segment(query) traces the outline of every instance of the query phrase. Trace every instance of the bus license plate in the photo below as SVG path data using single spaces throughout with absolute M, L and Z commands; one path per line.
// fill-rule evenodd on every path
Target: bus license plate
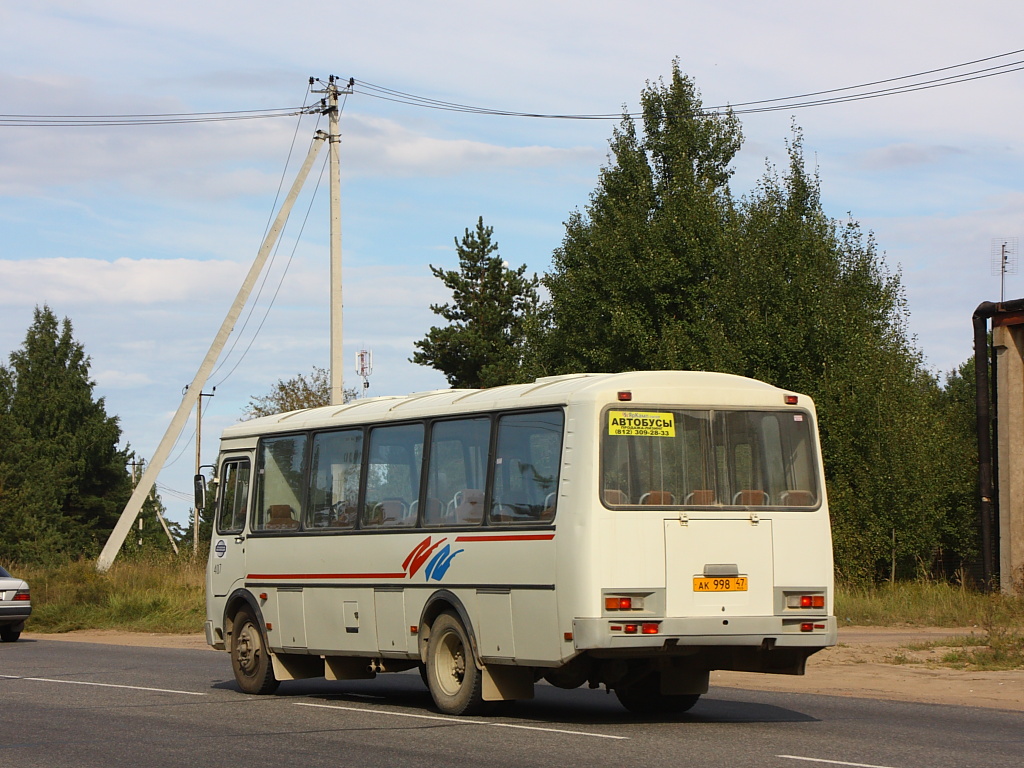
M 696 592 L 722 592 L 747 591 L 748 587 L 748 581 L 746 576 L 738 576 L 736 577 L 695 577 L 693 580 L 693 590 Z

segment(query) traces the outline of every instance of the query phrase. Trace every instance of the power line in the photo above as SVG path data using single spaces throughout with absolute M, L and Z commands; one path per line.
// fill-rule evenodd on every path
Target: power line
M 9 127 L 103 127 L 182 124 L 232 121 L 290 117 L 308 113 L 309 107 L 289 107 L 269 109 L 190 113 L 175 113 L 123 115 L 36 115 L 0 114 L 0 126 Z
M 1008 74 L 1024 69 L 1024 58 L 926 80 L 920 78 L 944 72 L 951 72 L 1024 54 L 1024 48 L 1003 53 L 906 75 L 867 82 L 855 85 L 782 97 L 706 107 L 704 111 L 710 114 L 729 110 L 738 115 L 809 108 L 909 93 Z M 184 124 L 290 117 L 322 111 L 322 104 L 300 107 L 216 112 L 103 115 L 34 115 L 0 114 L 0 127 L 105 127 Z M 352 93 L 394 103 L 430 109 L 491 116 L 565 120 L 617 120 L 642 116 L 640 112 L 626 112 L 583 114 L 529 112 L 477 106 L 421 96 L 352 78 L 350 89 Z M 874 87 L 891 83 L 901 84 L 879 89 Z
M 906 75 L 863 83 L 856 85 L 783 97 L 707 107 L 704 111 L 709 114 L 730 110 L 735 114 L 749 114 L 807 108 L 889 96 L 957 84 L 1024 70 L 1024 59 L 1018 59 L 987 67 L 973 69 L 926 80 L 920 78 L 943 72 L 950 72 L 1024 54 L 1024 48 L 1000 54 Z M 356 79 L 354 93 L 386 101 L 425 108 L 474 114 L 549 119 L 598 120 L 617 120 L 642 116 L 639 112 L 591 114 L 570 114 L 527 112 L 480 107 L 419 96 Z M 872 90 L 863 90 L 891 83 L 903 83 L 890 87 Z M 820 95 L 828 98 L 811 99 Z

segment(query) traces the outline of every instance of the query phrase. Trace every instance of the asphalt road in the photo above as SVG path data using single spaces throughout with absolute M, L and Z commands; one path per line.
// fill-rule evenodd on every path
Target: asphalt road
M 693 766 L 813 768 L 840 765 L 903 768 L 1021 767 L 1024 753 L 1024 712 L 714 688 L 690 712 L 673 720 L 642 721 L 626 713 L 612 695 L 585 689 L 565 691 L 539 684 L 534 701 L 520 702 L 494 718 L 450 718 L 437 713 L 417 673 L 378 676 L 377 680 L 331 683 L 321 680 L 283 683 L 276 696 L 252 697 L 237 692 L 226 653 L 74 643 L 33 639 L 0 645 L 0 768 L 54 768 L 198 766 L 266 766 L 276 768 L 326 766 L 615 766 Z

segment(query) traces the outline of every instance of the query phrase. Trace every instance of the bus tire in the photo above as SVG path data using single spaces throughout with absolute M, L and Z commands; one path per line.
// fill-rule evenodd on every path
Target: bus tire
M 482 675 L 477 667 L 467 632 L 458 617 L 449 612 L 444 612 L 437 617 L 432 625 L 427 650 L 426 672 L 427 684 L 434 702 L 441 712 L 452 715 L 472 715 L 482 713 L 484 706 L 482 695 Z
M 236 681 L 243 692 L 256 695 L 272 694 L 277 688 L 280 682 L 274 677 L 272 664 L 266 639 L 257 621 L 248 608 L 241 608 L 233 620 L 233 633 L 231 647 L 231 661 Z
M 621 704 L 629 711 L 634 714 L 647 717 L 660 715 L 679 714 L 690 710 L 700 698 L 700 694 L 664 694 L 660 692 L 660 675 L 652 673 L 633 684 L 616 688 L 615 693 Z

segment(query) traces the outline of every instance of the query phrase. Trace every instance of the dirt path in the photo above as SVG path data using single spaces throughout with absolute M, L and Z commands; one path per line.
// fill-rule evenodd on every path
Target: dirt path
M 1024 711 L 1024 670 L 997 672 L 966 672 L 931 665 L 943 654 L 942 648 L 923 651 L 908 651 L 907 645 L 980 631 L 971 629 L 848 627 L 840 629 L 839 646 L 818 653 L 809 660 L 806 675 L 797 677 L 730 672 L 712 672 L 711 685 L 751 689 L 847 696 L 995 708 Z M 203 635 L 178 635 L 131 633 L 108 630 L 86 630 L 59 634 L 25 634 L 24 638 L 210 650 Z M 913 663 L 896 664 L 892 661 L 900 655 Z

